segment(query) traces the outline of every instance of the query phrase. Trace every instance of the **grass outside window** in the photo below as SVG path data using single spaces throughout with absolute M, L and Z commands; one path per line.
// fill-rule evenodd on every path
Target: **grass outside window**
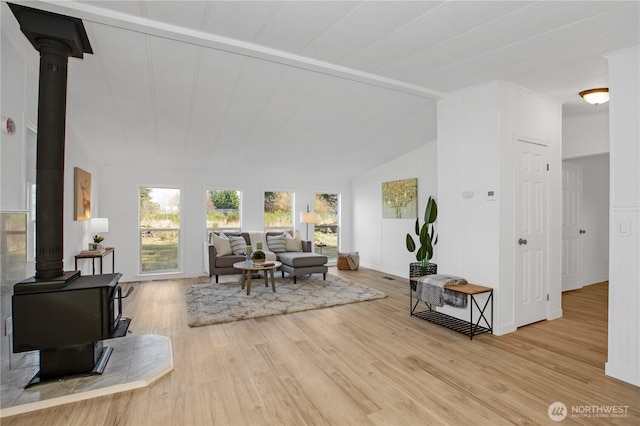
M 141 249 L 142 265 L 141 269 L 142 273 L 155 272 L 177 271 L 179 269 L 178 254 L 178 248 L 179 232 L 176 230 L 146 230 L 141 233 Z

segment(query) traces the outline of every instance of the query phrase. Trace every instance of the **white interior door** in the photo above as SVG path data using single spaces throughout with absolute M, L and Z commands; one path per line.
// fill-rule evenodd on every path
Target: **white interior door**
M 547 318 L 548 273 L 548 175 L 547 146 L 517 140 L 515 150 L 515 168 L 516 190 L 515 199 L 516 231 L 514 244 L 516 245 L 516 275 L 515 279 L 516 291 L 516 326 L 521 326 L 542 320 Z
M 563 232 L 562 239 L 562 291 L 574 290 L 581 287 L 579 258 L 580 260 L 580 235 L 585 232 L 580 229 L 580 210 L 582 205 L 583 189 L 583 169 L 582 164 L 567 162 L 563 162 L 562 181 L 562 197 L 563 205 L 562 228 Z

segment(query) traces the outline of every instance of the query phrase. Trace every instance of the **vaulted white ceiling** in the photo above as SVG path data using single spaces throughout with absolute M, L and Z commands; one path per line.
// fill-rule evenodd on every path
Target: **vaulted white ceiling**
M 70 60 L 67 129 L 85 143 L 100 165 L 134 167 L 143 164 L 153 167 L 238 174 L 237 166 L 263 173 L 277 173 L 284 164 L 290 173 L 304 174 L 321 165 L 326 173 L 345 178 L 362 173 L 436 138 L 436 101 L 448 92 L 499 78 L 565 102 L 564 113 L 590 112 L 594 110 L 577 96 L 578 91 L 608 85 L 605 53 L 640 44 L 639 1 L 282 1 L 93 1 L 81 2 L 15 1 L 21 4 L 83 19 L 95 54 Z

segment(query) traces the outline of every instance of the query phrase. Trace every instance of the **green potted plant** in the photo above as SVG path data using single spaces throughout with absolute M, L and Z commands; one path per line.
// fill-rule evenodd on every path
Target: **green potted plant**
M 255 263 L 259 263 L 264 262 L 266 257 L 265 253 L 261 250 L 255 250 L 257 251 L 253 252 L 253 260 Z
M 89 243 L 89 250 L 92 251 L 99 251 L 103 249 L 102 245 L 100 244 L 104 239 L 104 237 L 100 235 L 97 234 L 93 236 L 93 239 L 94 243 Z
M 433 255 L 433 248 L 437 242 L 438 237 L 435 233 L 434 223 L 437 218 L 437 203 L 430 195 L 425 209 L 424 220 L 424 224 L 420 227 L 419 218 L 416 219 L 415 228 L 415 232 L 417 236 L 417 240 L 420 245 L 416 253 L 416 262 L 410 264 L 410 277 L 428 275 L 437 273 L 437 264 L 429 262 Z M 406 246 L 408 251 L 412 252 L 416 251 L 417 245 L 412 236 L 407 232 L 406 241 Z

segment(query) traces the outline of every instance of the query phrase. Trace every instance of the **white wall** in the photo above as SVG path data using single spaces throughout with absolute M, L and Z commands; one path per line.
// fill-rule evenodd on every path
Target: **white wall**
M 598 106 L 593 106 L 594 112 L 588 114 L 574 115 L 567 115 L 563 117 L 562 154 L 562 158 L 565 159 L 609 153 L 609 117 L 608 110 L 597 110 Z
M 74 219 L 74 168 L 78 167 L 90 173 L 91 177 L 91 217 L 101 217 L 99 191 L 101 178 L 99 167 L 89 154 L 84 146 L 75 136 L 67 121 L 65 157 L 64 210 L 64 271 L 75 270 L 74 256 L 81 251 L 88 249 L 88 243 L 93 242 L 88 220 L 78 221 Z M 92 273 L 90 261 L 85 260 L 78 263 L 78 269 L 85 275 Z M 70 59 L 70 66 L 83 66 L 80 60 Z M 110 259 L 106 257 L 104 272 L 111 272 L 110 264 L 107 268 L 107 263 Z
M 580 210 L 580 228 L 587 232 L 580 237 L 580 246 L 578 263 L 579 267 L 579 285 L 583 286 L 597 283 L 608 280 L 609 272 L 609 154 L 603 154 L 563 161 L 583 165 L 583 200 Z
M 468 281 L 494 288 L 494 333 L 499 335 L 515 330 L 515 259 L 513 159 L 513 149 L 516 139 L 539 142 L 548 146 L 549 171 L 549 262 L 548 281 L 550 300 L 546 318 L 551 319 L 561 316 L 561 131 L 561 103 L 506 82 L 498 81 L 467 88 L 453 93 L 438 103 L 438 191 L 441 217 L 440 226 L 439 271 L 465 277 Z M 447 313 L 462 318 L 468 318 L 468 311 L 445 307 Z M 486 197 L 487 191 L 496 191 L 497 200 L 491 201 Z M 463 197 L 464 192 L 473 192 L 473 197 Z
M 611 177 L 609 288 L 608 360 L 605 367 L 606 374 L 635 385 L 640 386 L 640 287 L 640 201 L 640 119 L 640 47 L 607 55 L 609 67 L 610 107 L 610 155 Z
M 1 117 L 10 117 L 16 122 L 16 131 L 12 136 L 0 131 L 0 210 L 23 210 L 27 209 L 26 190 L 26 162 L 27 126 L 35 127 L 37 120 L 37 78 L 38 73 L 37 62 L 33 63 L 38 54 L 31 46 L 26 38 L 19 33 L 14 33 L 11 25 L 6 25 L 5 20 L 14 19 L 6 3 L 2 3 L 2 35 L 1 42 L 2 56 L 1 97 Z M 29 56 L 29 49 L 34 52 Z
M 423 146 L 390 161 L 384 165 L 368 172 L 353 179 L 353 217 L 357 218 L 353 223 L 353 246 L 349 249 L 360 253 L 360 262 L 362 266 L 399 276 L 409 277 L 409 264 L 416 261 L 415 256 L 406 249 L 406 233 L 414 235 L 415 219 L 396 219 L 382 218 L 382 182 L 413 178 L 418 178 L 418 216 L 422 225 L 427 200 L 430 195 L 436 198 L 437 182 L 436 170 L 437 166 L 436 141 L 430 141 Z M 437 262 L 438 245 L 435 246 L 433 262 Z M 436 220 L 436 229 L 440 223 Z
M 306 211 L 307 203 L 313 210 L 313 194 L 317 192 L 339 193 L 342 197 L 341 215 L 341 249 L 349 250 L 351 246 L 351 190 L 349 182 L 338 182 L 320 174 L 310 174 L 304 177 L 286 176 L 286 172 L 278 176 L 265 176 L 257 183 L 254 177 L 246 178 L 241 173 L 230 176 L 175 170 L 161 170 L 145 167 L 134 169 L 106 167 L 101 169 L 99 194 L 100 216 L 109 218 L 109 233 L 105 235 L 105 243 L 116 249 L 116 271 L 123 274 L 122 281 L 133 281 L 166 278 L 195 277 L 205 275 L 203 252 L 203 243 L 206 239 L 206 189 L 233 189 L 242 191 L 242 228 L 247 231 L 263 229 L 263 195 L 265 191 L 289 191 L 295 193 L 295 203 L 294 226 L 306 236 L 306 226 L 299 223 L 299 211 Z M 173 187 L 181 189 L 181 227 L 180 256 L 181 272 L 149 275 L 139 273 L 139 188 L 141 187 Z M 310 227 L 310 237 L 314 230 Z

